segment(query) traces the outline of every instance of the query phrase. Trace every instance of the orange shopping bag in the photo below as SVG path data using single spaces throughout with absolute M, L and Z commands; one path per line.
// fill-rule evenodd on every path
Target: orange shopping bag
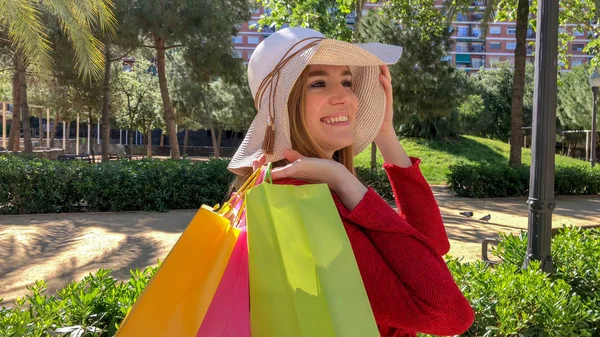
M 234 210 L 231 201 L 237 201 L 256 180 L 262 171 L 258 169 L 237 193 L 217 211 L 205 205 L 201 207 L 133 306 L 121 324 L 116 336 L 123 337 L 144 336 L 195 337 L 208 310 L 240 233 L 240 229 L 231 226 L 228 218 Z

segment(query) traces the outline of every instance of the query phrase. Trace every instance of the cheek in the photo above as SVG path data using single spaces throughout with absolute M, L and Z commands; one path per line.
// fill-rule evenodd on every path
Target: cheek
M 357 96 L 353 93 L 350 98 L 349 101 L 351 108 L 351 114 L 354 119 L 356 118 L 356 115 L 358 110 L 358 106 L 359 104 Z
M 311 95 L 307 94 L 305 102 L 305 118 L 308 125 L 315 125 L 319 123 L 321 118 L 320 113 L 322 107 L 324 103 L 323 99 L 317 95 Z

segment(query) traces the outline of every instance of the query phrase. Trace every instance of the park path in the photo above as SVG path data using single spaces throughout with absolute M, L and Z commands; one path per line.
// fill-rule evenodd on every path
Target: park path
M 149 212 L 85 213 L 0 216 L 0 298 L 4 298 L 4 304 L 8 304 L 17 297 L 26 294 L 26 286 L 31 284 L 37 279 L 43 279 L 47 281 L 50 294 L 72 280 L 78 280 L 89 273 L 101 268 L 111 268 L 118 279 L 128 279 L 130 269 L 156 265 L 156 261 L 165 257 L 194 215 L 196 210 L 176 210 L 165 213 Z M 467 262 L 481 258 L 481 241 L 485 238 L 493 238 L 500 232 L 517 232 L 527 228 L 527 217 L 526 198 L 486 199 L 470 199 L 451 197 L 443 186 L 432 186 L 439 204 L 452 247 L 450 253 L 453 257 L 463 257 Z M 600 196 L 556 197 L 557 206 L 553 218 L 553 228 L 565 225 L 600 225 Z M 462 211 L 474 211 L 474 218 L 468 219 L 458 213 Z M 492 219 L 488 222 L 476 220 L 490 213 Z

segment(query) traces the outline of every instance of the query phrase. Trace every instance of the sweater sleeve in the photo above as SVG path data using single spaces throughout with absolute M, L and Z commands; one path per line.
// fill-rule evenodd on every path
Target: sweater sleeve
M 395 212 L 373 189 L 369 189 L 359 204 L 351 211 L 339 206 L 341 216 L 344 220 L 358 225 L 373 243 L 356 249 L 365 250 L 361 256 L 381 256 L 394 273 L 391 277 L 379 271 L 368 269 L 377 264 L 362 260 L 365 269 L 361 271 L 372 306 L 380 325 L 396 327 L 406 331 L 419 332 L 441 335 L 452 335 L 459 334 L 467 330 L 474 320 L 474 313 L 453 279 L 444 261 L 425 235 L 407 223 L 405 218 Z
M 392 164 L 383 164 L 392 188 L 398 212 L 411 226 L 428 238 L 435 249 L 440 256 L 444 255 L 449 251 L 450 246 L 437 202 L 429 185 L 422 174 L 420 167 L 420 159 L 412 157 L 410 157 L 413 165 L 407 168 L 403 168 Z

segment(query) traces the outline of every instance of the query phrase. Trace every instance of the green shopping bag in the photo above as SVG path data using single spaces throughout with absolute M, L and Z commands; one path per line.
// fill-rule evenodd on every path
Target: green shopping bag
M 247 220 L 249 252 L 251 320 L 251 336 L 270 337 L 375 337 L 379 334 L 356 262 L 346 233 L 327 185 L 319 184 L 296 186 L 263 183 L 247 192 Z

